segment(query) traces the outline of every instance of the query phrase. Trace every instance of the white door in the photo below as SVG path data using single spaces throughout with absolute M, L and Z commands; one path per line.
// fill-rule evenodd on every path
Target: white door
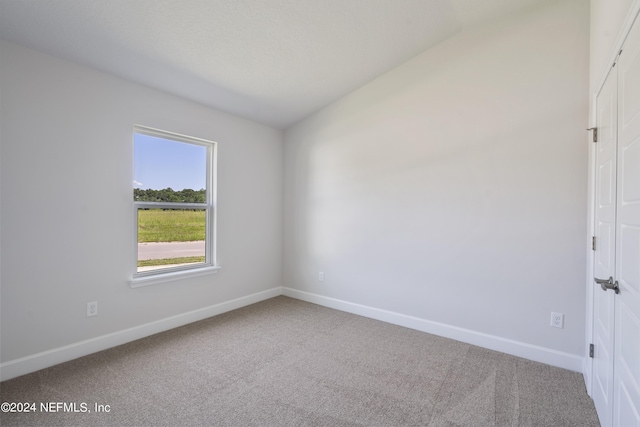
M 622 53 L 616 66 L 618 75 L 618 139 L 617 174 L 616 277 L 621 292 L 615 296 L 615 329 L 613 419 L 613 426 L 640 427 L 640 24 L 636 21 L 624 44 Z
M 594 277 L 605 280 L 615 276 L 616 186 L 616 169 L 617 158 L 616 154 L 617 136 L 617 74 L 614 68 L 597 97 L 596 123 L 598 134 L 596 149 L 595 221 L 596 250 L 594 264 Z M 613 401 L 614 321 L 614 291 L 604 291 L 594 281 L 593 294 L 593 338 L 594 350 L 592 395 L 602 426 L 607 427 L 611 425 Z
M 611 71 L 597 98 L 596 119 L 599 137 L 596 149 L 595 222 L 596 249 L 594 263 L 594 278 L 593 297 L 593 342 L 595 346 L 592 376 L 592 395 L 602 426 L 640 427 L 640 24 L 636 23 L 629 33 L 615 67 Z

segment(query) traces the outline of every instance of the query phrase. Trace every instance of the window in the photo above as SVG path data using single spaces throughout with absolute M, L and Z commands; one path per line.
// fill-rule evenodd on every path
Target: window
M 215 158 L 216 144 L 209 141 L 135 125 L 134 130 L 134 170 L 133 197 L 136 237 L 136 270 L 130 284 L 135 287 L 183 277 L 209 273 L 216 269 L 214 235 L 215 229 L 214 192 Z

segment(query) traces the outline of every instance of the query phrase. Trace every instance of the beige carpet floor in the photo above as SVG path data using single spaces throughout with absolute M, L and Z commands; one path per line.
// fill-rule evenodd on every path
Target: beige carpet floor
M 1 426 L 101 426 L 307 426 L 598 426 L 597 416 L 580 374 L 393 325 L 284 297 L 278 297 L 260 303 L 0 383 L 0 401 L 5 402 L 35 402 L 38 410 L 33 413 L 1 413 Z M 78 411 L 86 404 L 87 412 L 44 412 L 40 408 L 42 402 L 75 403 Z M 109 406 L 109 412 L 95 412 L 95 404 Z

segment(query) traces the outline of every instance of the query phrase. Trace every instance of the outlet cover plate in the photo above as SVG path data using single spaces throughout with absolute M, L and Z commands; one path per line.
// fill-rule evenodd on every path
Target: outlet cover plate
M 87 305 L 87 317 L 96 316 L 98 313 L 98 305 L 97 301 L 93 301 L 95 302 L 88 302 Z
M 564 326 L 564 314 L 560 313 L 552 312 L 551 315 L 551 324 L 549 324 L 553 327 L 559 328 L 563 328 Z

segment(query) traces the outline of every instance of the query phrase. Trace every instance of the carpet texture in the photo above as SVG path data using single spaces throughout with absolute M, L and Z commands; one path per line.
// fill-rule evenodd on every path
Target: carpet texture
M 0 383 L 0 401 L 5 402 L 36 402 L 36 413 L 1 413 L 1 426 L 102 426 L 308 426 L 599 426 L 597 416 L 580 374 L 401 327 L 284 297 L 279 297 Z M 41 402 L 75 402 L 77 411 L 86 403 L 88 412 L 42 412 Z M 109 412 L 95 412 L 95 404 L 109 405 Z

